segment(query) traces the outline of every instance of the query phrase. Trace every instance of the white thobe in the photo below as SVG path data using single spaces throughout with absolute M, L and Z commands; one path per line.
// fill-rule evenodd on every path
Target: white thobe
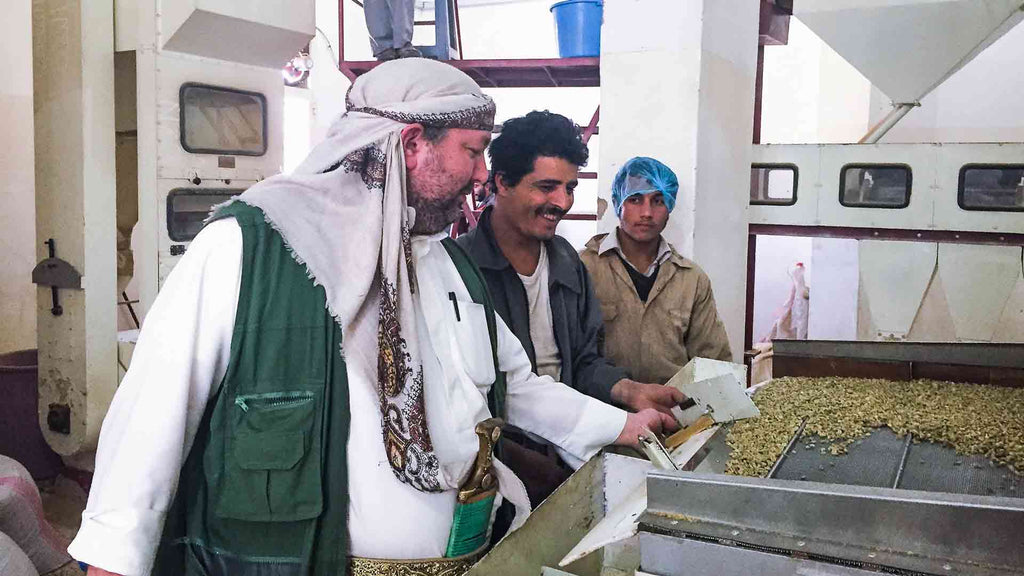
M 77 560 L 126 576 L 149 574 L 163 528 L 164 518 L 176 491 L 179 472 L 191 447 L 208 400 L 222 380 L 227 367 L 241 275 L 242 235 L 235 220 L 222 220 L 205 227 L 172 272 L 148 314 L 129 369 L 116 394 L 102 428 L 94 478 L 80 531 L 68 550 Z M 418 287 L 416 294 L 417 322 L 425 380 L 425 413 L 442 473 L 458 482 L 470 468 L 478 444 L 472 427 L 489 416 L 485 398 L 494 374 L 482 306 L 473 303 L 439 236 L 413 238 L 413 248 Z M 344 348 L 348 379 L 351 421 L 348 448 L 350 551 L 355 556 L 398 559 L 440 557 L 445 552 L 456 499 L 456 490 L 434 493 L 420 492 L 396 479 L 384 451 L 376 386 L 377 350 Z M 627 419 L 625 412 L 588 397 L 549 378 L 531 374 L 528 356 L 501 318 L 497 317 L 499 366 L 506 373 L 508 422 L 538 435 L 579 458 L 587 459 L 619 435 Z M 377 332 L 377 301 L 368 302 L 343 331 L 344 338 L 365 331 Z M 448 346 L 452 354 L 436 355 L 433 347 Z M 455 312 L 449 293 L 455 294 L 460 317 Z

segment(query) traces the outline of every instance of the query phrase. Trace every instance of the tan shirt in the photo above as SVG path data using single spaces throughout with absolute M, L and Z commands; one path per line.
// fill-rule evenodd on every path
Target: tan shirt
M 609 250 L 615 250 L 631 268 L 649 278 L 660 265 L 672 255 L 672 250 L 667 241 L 662 238 L 660 242 L 657 255 L 646 271 L 639 270 L 633 263 L 629 262 L 618 241 L 618 234 L 606 234 L 603 240 L 601 240 L 597 250 L 598 254 L 603 254 Z
M 628 274 L 614 249 L 601 244 L 607 234 L 600 234 L 589 240 L 581 256 L 590 276 L 601 307 L 605 328 L 604 355 L 616 365 L 629 369 L 634 380 L 642 382 L 665 383 L 693 357 L 733 361 L 724 325 L 718 315 L 709 278 L 698 266 L 671 249 L 671 256 L 663 262 L 646 303 L 641 301 Z

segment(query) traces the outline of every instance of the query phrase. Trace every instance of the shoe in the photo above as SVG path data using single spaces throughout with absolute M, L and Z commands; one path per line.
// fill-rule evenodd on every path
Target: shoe
M 400 52 L 393 48 L 388 48 L 375 55 L 376 60 L 381 61 L 387 61 L 394 60 L 401 57 Z
M 422 53 L 418 49 L 411 45 L 407 45 L 397 50 L 397 58 L 405 58 L 422 57 Z

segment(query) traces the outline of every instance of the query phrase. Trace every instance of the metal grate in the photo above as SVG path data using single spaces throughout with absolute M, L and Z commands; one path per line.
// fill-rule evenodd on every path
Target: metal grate
M 829 441 L 810 435 L 805 435 L 797 441 L 777 470 L 775 478 L 840 484 L 881 487 L 892 487 L 903 451 L 904 439 L 887 428 L 882 428 L 850 445 L 846 455 L 834 456 L 828 452 Z
M 957 454 L 951 448 L 933 443 L 911 444 L 902 478 L 898 487 L 906 489 L 963 494 L 1024 498 L 1024 476 L 1018 475 L 1005 466 L 998 466 L 983 456 L 964 456 Z
M 961 456 L 947 446 L 927 442 L 907 444 L 906 439 L 886 427 L 877 429 L 868 436 L 850 444 L 846 455 L 833 456 L 828 450 L 829 442 L 813 435 L 801 435 L 781 461 L 774 477 L 779 479 L 800 480 L 837 484 L 898 488 L 936 492 L 1024 498 L 1024 476 L 1016 474 L 1005 466 L 998 466 L 984 456 Z M 900 473 L 900 462 L 905 466 Z

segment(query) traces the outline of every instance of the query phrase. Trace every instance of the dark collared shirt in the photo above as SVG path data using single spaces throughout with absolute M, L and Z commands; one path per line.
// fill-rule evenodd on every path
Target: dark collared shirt
M 575 249 L 562 237 L 557 236 L 545 243 L 549 261 L 549 294 L 555 339 L 562 361 L 561 378 L 563 382 L 581 392 L 611 404 L 611 389 L 620 379 L 628 377 L 627 371 L 613 365 L 598 352 L 599 341 L 603 339 L 603 323 L 599 303 L 595 296 L 590 278 Z M 522 344 L 536 371 L 536 356 L 530 337 L 527 295 L 519 276 L 498 247 L 490 221 L 492 208 L 488 207 L 483 213 L 477 227 L 457 240 L 479 266 L 488 284 L 496 310 Z

